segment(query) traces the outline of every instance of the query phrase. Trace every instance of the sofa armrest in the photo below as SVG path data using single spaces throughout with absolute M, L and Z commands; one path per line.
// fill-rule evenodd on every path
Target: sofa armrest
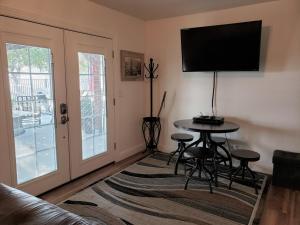
M 79 216 L 69 212 L 54 205 L 33 196 L 11 187 L 7 186 L 3 184 L 0 184 L 0 224 L 15 225 L 45 225 L 43 224 L 52 225 L 88 225 L 89 223 L 84 219 Z

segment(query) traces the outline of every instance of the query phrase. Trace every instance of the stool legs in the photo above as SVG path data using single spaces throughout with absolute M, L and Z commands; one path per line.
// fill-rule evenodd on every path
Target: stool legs
M 191 178 L 192 178 L 194 173 L 198 170 L 198 165 L 193 168 L 191 170 L 187 178 L 184 189 L 186 190 L 189 182 Z
M 212 175 L 209 170 L 205 167 L 203 161 L 202 163 L 200 159 L 197 159 L 197 163 L 196 164 L 191 170 L 187 178 L 184 189 L 186 190 L 188 186 L 189 181 L 192 179 L 201 179 L 201 173 L 202 171 L 206 179 L 204 180 L 208 182 L 210 190 L 210 193 L 214 193 L 212 191 L 212 185 L 211 183 L 212 179 Z M 199 178 L 193 177 L 194 173 L 198 170 L 199 172 Z
M 241 160 L 240 165 L 236 170 L 231 172 L 230 175 L 230 179 L 229 188 L 230 190 L 234 179 L 242 172 L 241 176 L 243 181 L 245 181 L 245 178 L 246 172 L 250 172 L 249 173 L 251 177 L 251 180 L 250 180 L 255 189 L 256 194 L 258 194 L 258 190 L 256 182 L 257 181 L 256 177 L 256 173 L 251 170 L 248 165 L 248 161 Z
M 180 154 L 180 152 L 184 150 L 185 146 L 185 143 L 183 142 L 178 142 L 178 146 L 177 150 L 174 151 L 170 153 L 169 159 L 167 163 L 168 166 L 170 162 L 174 156 L 178 153 Z

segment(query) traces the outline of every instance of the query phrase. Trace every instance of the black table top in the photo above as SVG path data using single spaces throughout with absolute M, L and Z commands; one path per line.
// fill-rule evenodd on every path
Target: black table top
M 237 131 L 240 127 L 238 124 L 232 122 L 226 121 L 222 124 L 220 125 L 214 125 L 204 124 L 194 123 L 192 119 L 187 119 L 185 120 L 179 120 L 174 122 L 174 126 L 177 128 L 185 129 L 186 130 L 196 132 L 218 133 L 228 133 Z

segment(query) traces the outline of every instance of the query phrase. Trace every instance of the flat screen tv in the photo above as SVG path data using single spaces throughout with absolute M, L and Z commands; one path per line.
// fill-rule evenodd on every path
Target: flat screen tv
M 181 30 L 182 63 L 183 72 L 208 71 L 259 71 L 260 53 L 261 33 L 262 21 L 252 21 L 250 22 L 246 22 L 231 24 L 184 29 Z

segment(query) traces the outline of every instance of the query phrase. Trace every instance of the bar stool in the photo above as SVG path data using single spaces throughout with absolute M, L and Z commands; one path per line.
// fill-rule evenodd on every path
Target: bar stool
M 211 140 L 218 145 L 220 145 L 224 146 L 226 144 L 227 140 L 228 139 L 221 137 L 213 136 L 212 135 Z M 219 163 L 222 163 L 223 161 L 224 165 L 227 165 L 227 161 L 226 163 L 227 158 L 225 157 L 217 151 L 217 146 L 214 150 L 217 152 L 217 156 Z
M 187 177 L 184 189 L 186 190 L 188 186 L 189 181 L 192 179 L 203 181 L 206 181 L 209 185 L 210 193 L 212 193 L 212 186 L 213 176 L 210 170 L 206 167 L 205 163 L 207 158 L 213 158 L 214 154 L 214 152 L 206 148 L 200 147 L 191 147 L 187 149 L 186 149 L 184 153 L 184 158 L 186 159 L 185 163 L 185 167 L 189 167 L 190 171 Z M 193 176 L 196 171 L 200 172 L 198 177 Z M 203 172 L 205 178 L 204 179 L 200 176 Z M 193 159 L 193 161 L 190 160 Z
M 230 173 L 230 180 L 229 189 L 231 189 L 231 187 L 233 180 L 250 181 L 254 187 L 255 189 L 256 194 L 258 194 L 257 184 L 256 183 L 258 179 L 256 178 L 257 174 L 249 168 L 248 163 L 258 161 L 260 158 L 260 154 L 254 151 L 242 149 L 238 149 L 240 150 L 235 150 L 231 152 L 231 156 L 236 159 L 240 160 L 240 166 Z M 245 176 L 248 171 L 251 178 L 246 180 Z M 239 175 L 241 175 L 241 179 L 238 178 Z
M 176 133 L 171 135 L 171 139 L 178 142 L 178 146 L 177 150 L 174 151 L 170 153 L 169 159 L 167 163 L 168 166 L 170 162 L 173 157 L 178 153 L 178 154 L 183 150 L 184 150 L 186 145 L 185 143 L 193 140 L 193 136 L 189 134 L 181 133 Z

